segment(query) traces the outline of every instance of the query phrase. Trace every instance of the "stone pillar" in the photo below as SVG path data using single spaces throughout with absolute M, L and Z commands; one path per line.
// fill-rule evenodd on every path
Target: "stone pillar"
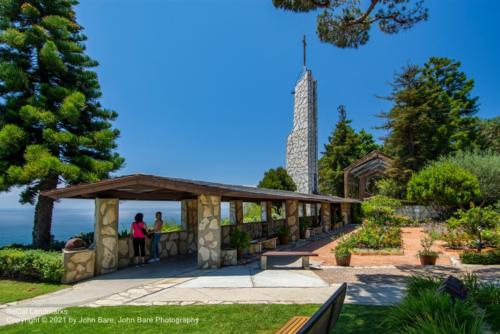
M 321 220 L 324 232 L 328 232 L 330 231 L 332 222 L 331 217 L 331 204 L 329 203 L 321 203 Z
M 298 210 L 299 206 L 299 202 L 296 200 L 287 200 L 286 203 L 286 223 L 290 229 L 290 237 L 293 243 L 299 239 L 299 214 Z
M 238 200 L 234 201 L 230 201 L 230 220 L 231 224 L 233 224 L 238 225 L 243 224 L 243 202 Z
M 341 213 L 343 221 L 343 225 L 349 224 L 350 222 L 351 217 L 350 216 L 350 203 L 341 203 Z
M 118 267 L 118 228 L 119 206 L 119 199 L 103 199 L 97 198 L 95 201 L 95 254 L 95 273 L 98 275 L 116 271 Z
M 220 196 L 200 195 L 198 197 L 198 268 L 205 269 L 219 268 L 221 264 L 221 226 L 220 224 L 221 200 Z

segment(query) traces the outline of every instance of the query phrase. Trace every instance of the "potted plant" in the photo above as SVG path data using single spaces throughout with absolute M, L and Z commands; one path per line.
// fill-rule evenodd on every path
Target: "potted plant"
M 290 233 L 290 229 L 286 224 L 282 224 L 284 225 L 281 225 L 277 228 L 276 233 L 278 237 L 279 241 L 279 243 L 283 245 L 287 245 L 289 242 Z
M 299 222 L 300 239 L 306 239 L 307 233 L 306 233 L 308 228 L 310 228 L 311 224 L 309 217 L 302 217 Z
M 340 241 L 332 251 L 334 252 L 337 265 L 342 266 L 348 266 L 350 265 L 351 257 L 351 252 L 352 246 L 350 242 L 345 239 Z
M 230 234 L 230 241 L 231 247 L 235 248 L 237 250 L 237 254 L 238 258 L 241 258 L 244 250 L 248 249 L 249 246 L 251 242 L 251 238 L 250 234 L 244 231 L 238 230 L 240 229 L 234 229 Z
M 421 245 L 423 249 L 418 252 L 419 260 L 420 258 L 421 265 L 435 265 L 436 261 L 438 257 L 438 252 L 434 251 L 431 250 L 431 248 L 434 243 L 434 239 L 429 236 L 427 236 L 421 239 Z

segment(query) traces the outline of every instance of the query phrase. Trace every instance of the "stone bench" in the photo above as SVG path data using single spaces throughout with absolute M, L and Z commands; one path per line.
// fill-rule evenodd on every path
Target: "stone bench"
M 275 237 L 273 238 L 264 238 L 252 240 L 248 249 L 248 253 L 251 254 L 260 253 L 265 249 L 276 249 L 277 245 L 277 238 Z
M 261 269 L 266 271 L 267 267 L 267 257 L 289 257 L 291 256 L 302 257 L 302 268 L 307 269 L 311 268 L 310 267 L 309 261 L 309 257 L 314 256 L 318 256 L 318 254 L 316 253 L 301 251 L 270 251 L 272 252 L 267 252 L 262 254 L 261 257 Z

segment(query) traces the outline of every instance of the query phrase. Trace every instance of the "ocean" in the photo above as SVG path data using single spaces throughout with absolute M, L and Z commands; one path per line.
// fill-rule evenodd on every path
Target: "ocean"
M 0 234 L 0 246 L 2 246 L 14 243 L 27 244 L 31 243 L 32 235 L 34 213 L 32 209 L 0 209 L 0 227 L 2 232 Z M 54 210 L 52 226 L 52 233 L 56 240 L 61 240 L 66 241 L 71 237 L 82 232 L 92 232 L 94 229 L 94 210 L 61 208 Z M 130 225 L 136 213 L 141 211 L 144 215 L 146 224 L 153 224 L 155 212 L 159 209 L 147 208 L 142 210 L 132 209 L 120 209 L 119 216 L 119 231 L 126 229 L 130 229 Z M 180 224 L 181 220 L 180 208 L 170 208 L 167 213 L 162 209 L 165 222 Z
M 85 207 L 79 208 L 68 208 L 56 206 L 53 213 L 52 232 L 56 240 L 66 241 L 71 237 L 82 232 L 92 232 L 94 229 L 94 210 L 93 203 L 88 203 Z M 34 212 L 33 207 L 9 209 L 0 208 L 0 246 L 16 243 L 25 244 L 30 244 L 32 240 L 32 235 Z M 180 202 L 144 202 L 143 206 L 135 202 L 127 202 L 120 204 L 119 219 L 119 231 L 129 229 L 136 213 L 141 211 L 144 215 L 144 221 L 150 226 L 154 221 L 156 211 L 162 211 L 164 222 L 171 224 L 181 224 L 181 207 Z M 224 218 L 228 217 L 229 211 L 228 205 L 223 204 L 221 216 Z

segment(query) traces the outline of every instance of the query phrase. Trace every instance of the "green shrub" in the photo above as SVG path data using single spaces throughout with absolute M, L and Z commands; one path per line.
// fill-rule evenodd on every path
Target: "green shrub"
M 496 230 L 500 228 L 500 213 L 494 209 L 489 207 L 485 208 L 473 207 L 466 211 L 459 210 L 454 217 L 450 218 L 447 222 L 449 227 L 452 229 L 460 228 L 469 235 L 471 240 L 475 241 L 477 246 L 478 251 L 481 251 L 484 242 L 483 237 L 484 232 Z
M 362 208 L 363 214 L 366 219 L 374 222 L 379 224 L 383 224 L 387 221 L 391 221 L 393 216 L 396 214 L 396 209 L 401 206 L 401 202 L 399 200 L 385 196 L 377 195 L 365 200 L 362 204 Z
M 500 248 L 500 227 L 498 226 L 494 229 L 492 229 L 484 230 L 482 234 L 484 245 L 494 248 Z
M 446 334 L 452 333 L 475 334 L 483 333 L 483 318 L 478 312 L 475 303 L 471 300 L 453 303 L 449 295 L 436 292 L 429 289 L 425 289 L 417 294 L 410 294 L 398 305 L 391 310 L 384 323 L 388 333 L 407 333 L 418 334 L 423 333 Z
M 81 232 L 80 234 L 72 236 L 71 238 L 78 238 L 82 239 L 89 247 L 94 241 L 94 232 Z
M 223 226 L 231 225 L 231 222 L 229 218 L 224 218 L 222 219 L 221 220 L 220 225 Z
M 431 205 L 441 210 L 445 213 L 456 207 L 460 207 L 476 199 L 480 193 L 479 184 L 477 178 L 469 171 L 451 163 L 434 163 L 414 174 L 408 183 L 407 192 L 408 199 L 426 205 Z
M 178 224 L 174 223 L 173 224 L 165 223 L 163 223 L 161 231 L 164 232 L 173 232 L 182 231 L 182 226 Z
M 129 238 L 131 234 L 130 235 L 130 230 L 126 229 L 122 229 L 119 234 L 119 238 Z
M 492 204 L 499 200 L 500 200 L 500 153 L 491 151 L 482 152 L 478 151 L 474 152 L 458 152 L 453 155 L 440 158 L 439 161 L 443 163 L 448 162 L 463 168 L 475 175 L 479 183 L 480 190 L 480 194 L 477 201 L 483 205 Z
M 460 258 L 463 264 L 481 264 L 485 265 L 500 264 L 500 251 L 499 249 L 487 252 L 479 252 L 471 251 L 460 254 Z
M 352 254 L 352 248 L 355 246 L 353 242 L 353 238 L 350 236 L 345 236 L 341 239 L 340 239 L 336 246 L 336 247 L 331 250 L 337 257 L 346 257 Z
M 310 216 L 307 216 L 303 217 L 299 217 L 299 224 L 300 230 L 304 230 L 314 225 L 314 217 Z
M 470 239 L 468 235 L 460 229 L 457 229 L 449 228 L 448 231 L 443 234 L 442 239 L 442 240 L 446 242 L 446 245 L 451 248 L 461 248 L 468 245 L 470 243 Z
M 377 181 L 376 184 L 377 193 L 380 195 L 395 198 L 405 198 L 406 194 L 406 189 L 405 185 L 392 178 L 385 178 Z
M 289 236 L 291 231 L 289 227 L 286 223 L 281 224 L 276 230 L 276 235 L 279 236 Z
M 230 243 L 231 247 L 236 249 L 243 250 L 247 250 L 250 245 L 250 243 L 252 239 L 249 233 L 242 231 L 238 229 L 234 229 L 230 234 Z
M 361 228 L 351 234 L 349 237 L 353 247 L 360 248 L 376 249 L 391 248 L 399 248 L 401 245 L 401 230 L 399 227 L 380 225 L 366 221 Z
M 0 276 L 8 278 L 26 280 L 46 281 L 53 282 L 60 282 L 64 272 L 63 259 L 61 252 L 51 252 L 39 250 L 7 249 L 4 249 L 0 251 Z

